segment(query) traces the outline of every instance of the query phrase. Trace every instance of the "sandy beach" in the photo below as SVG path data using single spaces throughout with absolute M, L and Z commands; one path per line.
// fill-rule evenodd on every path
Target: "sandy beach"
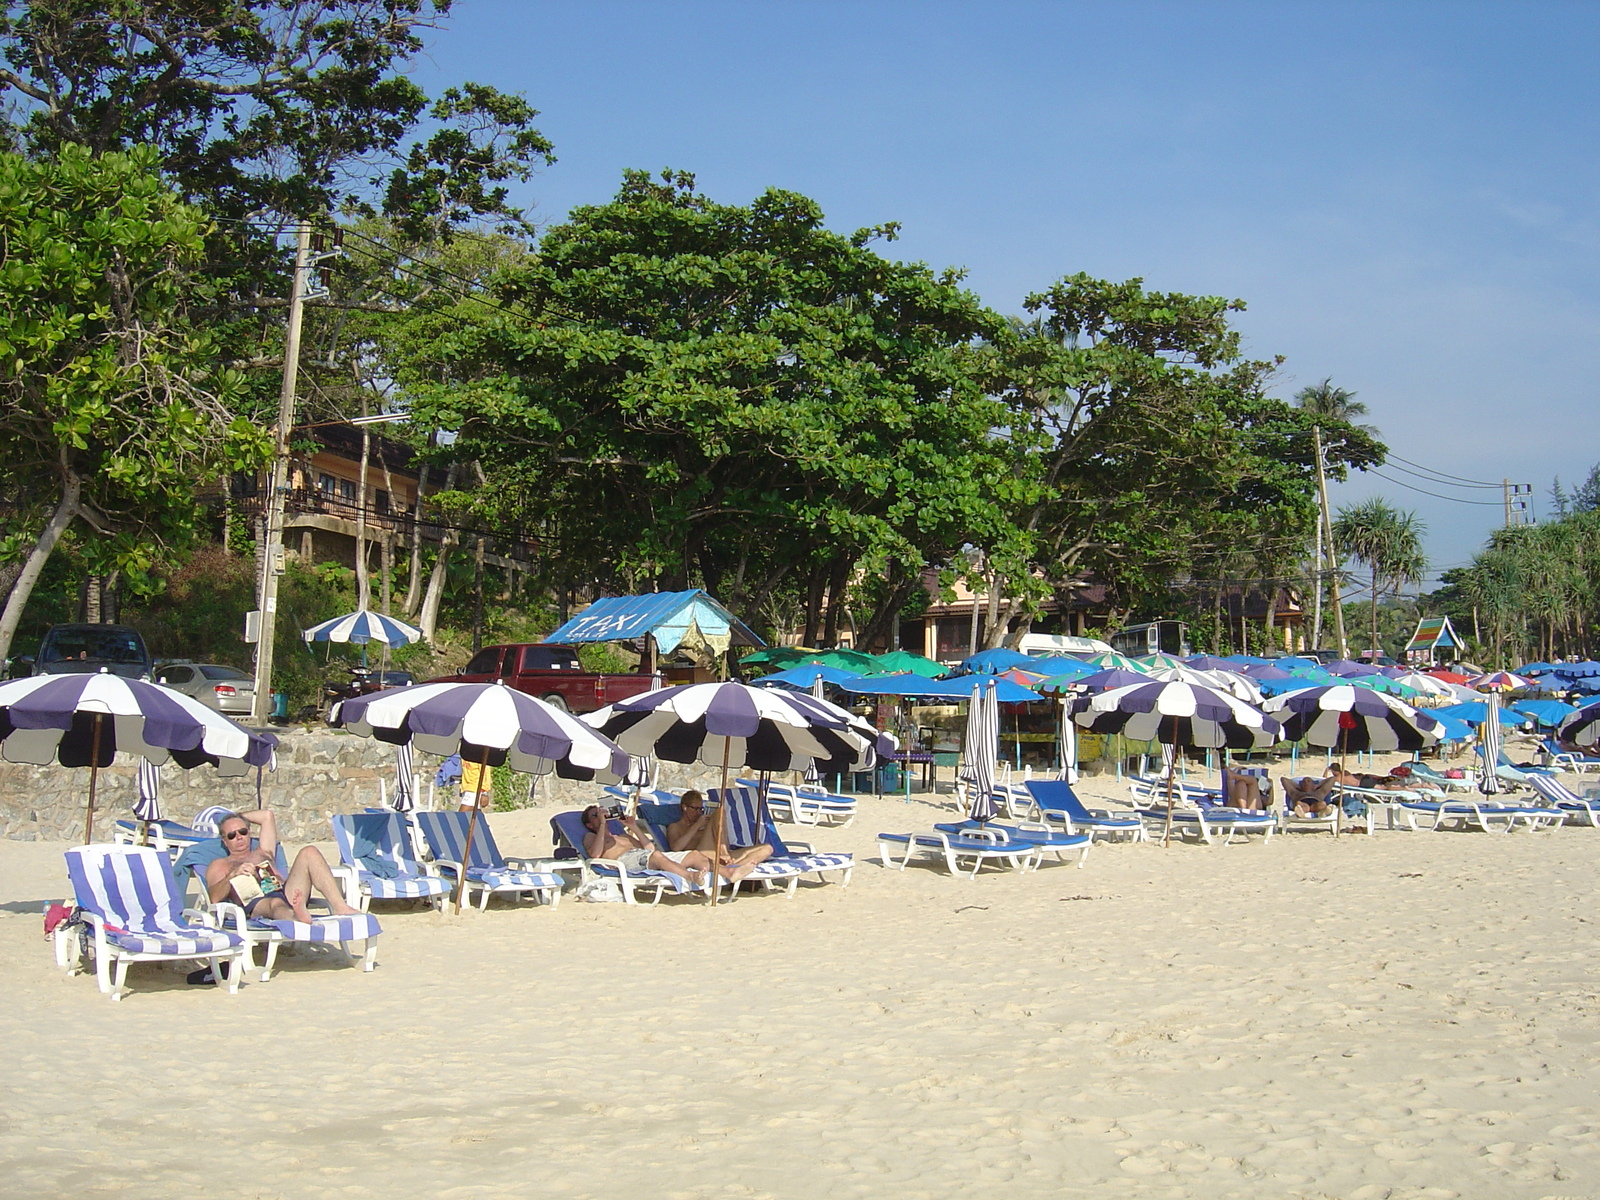
M 232 996 L 185 985 L 178 969 L 135 966 L 120 1004 L 56 970 L 41 932 L 40 903 L 64 892 L 60 844 L 0 842 L 0 1038 L 9 1049 L 0 1076 L 0 1195 L 384 1196 L 899 1197 L 1108 1195 L 1136 1197 L 1538 1198 L 1600 1196 L 1600 980 L 1594 960 L 1600 833 L 1292 835 L 1228 846 L 1097 845 L 1087 864 L 956 880 L 933 868 L 881 869 L 872 835 L 938 819 L 926 803 L 868 799 L 850 829 L 795 834 L 859 856 L 852 886 L 803 886 L 796 899 L 755 895 L 711 912 L 699 904 L 508 906 L 456 917 L 383 905 L 380 967 L 367 976 L 306 952 L 285 956 L 280 975 Z M 547 813 L 532 809 L 493 818 L 507 853 L 547 852 Z

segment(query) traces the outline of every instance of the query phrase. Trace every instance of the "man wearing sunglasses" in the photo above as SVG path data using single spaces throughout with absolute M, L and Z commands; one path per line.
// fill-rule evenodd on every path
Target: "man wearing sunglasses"
M 229 813 L 217 823 L 224 854 L 207 867 L 206 880 L 211 901 L 241 904 L 246 915 L 273 920 L 293 920 L 308 923 L 313 919 L 306 906 L 313 890 L 322 893 L 334 915 L 350 915 L 357 911 L 346 903 L 322 853 L 314 847 L 305 847 L 297 854 L 285 878 L 279 875 L 275 862 L 278 839 L 273 812 L 264 808 L 243 814 Z M 251 848 L 252 827 L 259 828 L 258 848 Z
M 673 851 L 697 850 L 709 856 L 716 853 L 716 820 L 720 818 L 720 809 L 714 814 L 706 808 L 701 791 L 691 789 L 685 792 L 681 800 L 680 817 L 666 827 L 668 842 Z M 737 871 L 739 879 L 747 876 L 755 866 L 772 856 L 773 848 L 763 843 L 755 846 L 724 845 L 721 866 Z

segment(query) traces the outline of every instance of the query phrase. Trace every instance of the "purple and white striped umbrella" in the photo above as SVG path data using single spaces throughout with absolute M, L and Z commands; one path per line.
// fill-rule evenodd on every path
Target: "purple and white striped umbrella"
M 193 698 L 163 686 L 101 672 L 93 674 L 44 675 L 0 683 L 0 755 L 9 761 L 39 765 L 87 766 L 91 767 L 84 841 L 92 841 L 98 770 L 110 764 L 119 749 L 157 766 L 171 760 L 187 770 L 207 763 L 225 775 L 242 775 L 271 761 L 277 737 L 247 730 Z M 158 797 L 141 794 L 137 812 L 159 812 Z
M 375 642 L 391 647 L 405 645 L 422 640 L 422 630 L 400 620 L 368 610 L 361 610 L 316 624 L 302 632 L 305 642 L 322 641 L 361 644 Z
M 1080 726 L 1096 733 L 1120 733 L 1134 741 L 1155 741 L 1168 745 L 1201 748 L 1263 749 L 1277 742 L 1280 724 L 1253 707 L 1219 690 L 1188 682 L 1151 680 L 1145 683 L 1079 697 L 1071 702 L 1072 719 Z
M 631 753 L 682 763 L 696 762 L 770 772 L 806 769 L 811 764 L 826 774 L 871 769 L 879 755 L 894 752 L 897 742 L 845 709 L 802 692 L 729 682 L 676 686 L 634 697 L 586 715 L 583 719 Z
M 554 773 L 563 778 L 615 783 L 625 776 L 629 766 L 627 754 L 584 722 L 538 699 L 497 683 L 435 683 L 397 688 L 339 702 L 330 715 L 328 724 L 394 744 L 411 743 L 416 749 L 446 757 L 459 753 L 464 761 L 481 762 L 531 774 Z
M 1600 742 L 1600 702 L 1595 702 L 1583 707 L 1563 720 L 1557 732 L 1557 739 L 1561 742 L 1581 746 L 1594 746 Z
M 1386 694 L 1347 683 L 1298 689 L 1281 694 L 1268 702 L 1264 711 L 1282 722 L 1284 739 L 1344 751 L 1413 751 L 1436 745 L 1444 728 L 1441 722 Z
M 277 742 L 275 735 L 253 733 L 191 697 L 159 685 L 106 673 L 33 676 L 0 684 L 0 756 L 14 763 L 109 766 L 116 751 L 134 754 L 158 765 L 171 761 L 186 769 L 208 764 L 227 776 L 245 775 L 251 767 L 267 765 Z

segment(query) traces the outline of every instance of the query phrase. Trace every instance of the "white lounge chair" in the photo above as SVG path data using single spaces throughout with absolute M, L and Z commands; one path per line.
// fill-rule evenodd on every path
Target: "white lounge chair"
M 422 899 L 432 903 L 449 893 L 453 885 L 434 867 L 419 860 L 403 815 L 393 811 L 333 815 L 331 821 L 342 864 L 333 872 L 344 881 L 347 903 L 365 912 L 373 899 Z
M 974 879 L 984 865 L 1002 865 L 1021 870 L 1036 869 L 1042 858 L 1042 848 L 1036 843 L 1002 842 L 995 839 L 953 835 L 937 831 L 923 833 L 881 833 L 877 835 L 880 859 L 884 866 L 903 871 L 913 856 L 931 856 L 944 859 L 951 876 Z M 894 857 L 896 848 L 904 848 L 898 864 Z M 962 869 L 962 860 L 970 863 L 970 869 Z
M 96 844 L 72 848 L 64 852 L 78 907 L 93 932 L 93 949 L 99 991 L 121 1000 L 131 963 L 199 959 L 210 962 L 213 981 L 220 985 L 225 977 L 229 994 L 238 990 L 247 948 L 242 935 L 215 927 L 212 917 L 195 909 L 181 909 L 167 854 L 150 847 Z M 70 952 L 77 930 L 58 926 L 54 937 L 58 965 L 73 971 L 77 958 Z

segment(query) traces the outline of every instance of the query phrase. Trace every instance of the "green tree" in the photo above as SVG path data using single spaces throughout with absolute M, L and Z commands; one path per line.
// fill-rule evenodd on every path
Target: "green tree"
M 1426 558 L 1421 543 L 1426 528 L 1413 513 L 1397 510 L 1379 497 L 1339 509 L 1332 526 L 1333 538 L 1340 551 L 1350 555 L 1367 565 L 1371 573 L 1371 645 L 1374 655 L 1380 652 L 1378 624 L 1380 598 L 1387 592 L 1396 596 L 1405 584 L 1419 582 L 1426 570 Z
M 151 544 L 182 535 L 195 514 L 194 488 L 224 470 L 262 462 L 267 447 L 259 431 L 229 410 L 239 377 L 221 366 L 216 343 L 182 315 L 188 268 L 199 259 L 207 224 L 200 213 L 179 201 L 157 176 L 154 154 L 146 149 L 94 157 L 79 147 L 66 147 L 51 161 L 34 162 L 17 155 L 0 154 L 0 453 L 12 471 L 9 489 L 23 511 L 51 510 L 28 535 L 32 542 L 0 617 L 0 658 L 7 654 L 29 596 L 64 532 L 80 521 L 101 534 L 100 552 L 125 570 L 144 571 Z
M 1108 283 L 1079 273 L 1026 300 L 1034 320 L 1013 322 L 999 346 L 1013 416 L 1011 429 L 1023 502 L 1012 509 L 1019 553 L 1005 562 L 1009 589 L 1019 596 L 989 640 L 1024 632 L 1042 580 L 1067 593 L 1091 579 L 1105 585 L 1121 611 L 1167 608 L 1174 588 L 1209 594 L 1219 624 L 1221 591 L 1209 583 L 1252 567 L 1275 577 L 1302 554 L 1313 527 L 1315 486 L 1314 417 L 1264 394 L 1275 363 L 1244 360 L 1230 320 L 1243 302 L 1148 291 L 1141 280 Z M 1358 430 L 1339 424 L 1340 437 L 1330 459 L 1335 476 L 1382 461 L 1383 447 Z
M 542 237 L 535 260 L 499 281 L 499 310 L 467 303 L 432 336 L 402 339 L 396 370 L 421 424 L 456 431 L 450 455 L 480 464 L 485 476 L 473 502 L 479 515 L 538 535 L 570 584 L 591 581 L 618 588 L 703 586 L 749 613 L 763 612 L 785 588 L 798 595 L 808 638 L 830 639 L 847 622 L 863 637 L 882 630 L 919 584 L 922 568 L 949 562 L 966 542 L 996 543 L 1004 524 L 1002 501 L 1017 484 L 1009 472 L 1005 406 L 990 393 L 993 355 L 981 342 L 999 335 L 1004 322 L 960 286 L 960 275 L 887 260 L 869 247 L 892 226 L 844 236 L 828 231 L 816 203 L 790 192 L 768 191 L 747 206 L 721 204 L 697 192 L 691 175 L 669 172 L 659 179 L 632 172 L 611 204 L 581 208 Z M 851 588 L 860 577 L 886 580 L 882 588 Z M 871 611 L 852 611 L 851 596 L 869 599 Z

